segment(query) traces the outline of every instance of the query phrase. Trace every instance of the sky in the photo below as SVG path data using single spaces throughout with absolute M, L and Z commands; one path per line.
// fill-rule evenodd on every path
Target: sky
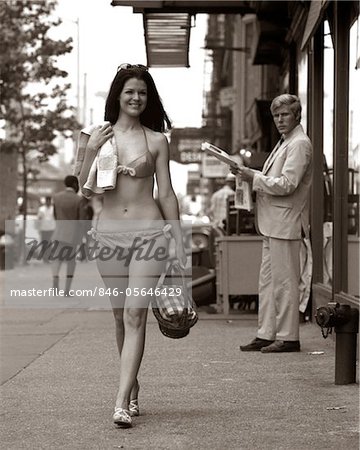
M 80 43 L 80 57 L 81 105 L 84 98 L 84 73 L 86 73 L 86 103 L 87 107 L 86 124 L 90 123 L 90 108 L 93 108 L 93 122 L 103 121 L 104 97 L 97 94 L 107 92 L 119 64 L 126 62 L 135 64 L 140 63 L 146 65 L 146 57 L 142 14 L 133 14 L 131 7 L 111 7 L 111 0 L 93 0 L 85 2 L 70 0 L 58 0 L 56 15 L 62 19 L 63 23 L 53 35 L 63 38 L 72 37 L 74 42 L 74 48 L 71 54 L 58 59 L 58 65 L 69 73 L 69 80 L 73 86 L 71 93 L 72 101 L 76 106 L 77 64 L 77 26 L 74 21 L 79 17 Z M 204 50 L 202 50 L 206 28 L 206 15 L 197 15 L 196 27 L 191 30 L 190 49 L 190 68 L 166 68 L 150 69 L 165 107 L 175 127 L 193 126 L 201 128 L 201 119 L 203 99 L 203 68 Z

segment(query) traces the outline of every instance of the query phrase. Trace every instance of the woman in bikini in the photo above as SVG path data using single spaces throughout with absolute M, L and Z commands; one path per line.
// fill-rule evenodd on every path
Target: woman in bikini
M 171 222 L 171 233 L 175 240 L 175 252 L 181 266 L 185 267 L 186 259 L 179 219 L 178 203 L 170 181 L 168 141 L 164 135 L 165 126 L 170 127 L 170 122 L 163 107 L 153 80 L 146 67 L 139 65 L 121 64 L 110 88 L 105 107 L 105 124 L 82 132 L 79 141 L 79 151 L 85 148 L 85 154 L 79 177 L 83 193 L 99 192 L 96 186 L 89 185 L 88 178 L 92 168 L 101 154 L 102 146 L 111 144 L 116 162 L 116 185 L 104 191 L 103 207 L 93 235 L 100 245 L 114 249 L 127 250 L 127 257 L 97 258 L 98 269 L 106 286 L 114 296 L 110 295 L 116 326 L 116 337 L 120 358 L 120 379 L 113 420 L 117 426 L 125 428 L 132 426 L 132 417 L 139 414 L 138 398 L 139 386 L 137 377 L 143 354 L 148 306 L 159 276 L 164 269 L 166 261 L 164 257 L 168 246 L 168 232 Z M 158 190 L 158 202 L 153 196 L 155 174 Z M 147 292 L 147 296 L 137 294 Z

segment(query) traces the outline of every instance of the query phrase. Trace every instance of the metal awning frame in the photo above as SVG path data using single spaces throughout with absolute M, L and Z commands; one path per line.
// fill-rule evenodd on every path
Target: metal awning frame
M 157 12 L 184 13 L 188 13 L 192 15 L 201 13 L 208 14 L 240 14 L 253 13 L 254 11 L 250 1 L 230 0 L 195 0 L 179 1 L 173 0 L 169 1 L 149 0 L 132 0 L 127 1 L 119 0 L 111 0 L 111 6 L 132 6 L 134 13 Z
M 143 20 L 147 63 L 149 67 L 189 67 L 189 51 L 191 23 L 191 14 L 169 13 L 158 13 L 143 13 Z

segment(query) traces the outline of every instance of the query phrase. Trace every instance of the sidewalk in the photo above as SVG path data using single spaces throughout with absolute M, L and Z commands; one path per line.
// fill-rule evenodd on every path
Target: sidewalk
M 149 315 L 146 349 L 139 379 L 141 384 L 140 397 L 141 416 L 134 419 L 134 427 L 129 430 L 116 429 L 111 421 L 118 380 L 118 357 L 115 343 L 113 318 L 110 311 L 78 309 L 27 310 L 3 309 L 1 313 L 1 373 L 4 383 L 2 387 L 2 448 L 7 449 L 209 449 L 302 449 L 358 449 L 358 385 L 334 386 L 334 342 L 330 339 L 324 340 L 317 326 L 304 323 L 301 328 L 302 353 L 277 354 L 241 353 L 238 346 L 254 337 L 257 316 L 249 314 L 228 316 L 201 314 L 199 322 L 185 339 L 172 340 L 162 336 L 151 313 Z M 310 355 L 314 351 L 323 351 L 324 355 Z

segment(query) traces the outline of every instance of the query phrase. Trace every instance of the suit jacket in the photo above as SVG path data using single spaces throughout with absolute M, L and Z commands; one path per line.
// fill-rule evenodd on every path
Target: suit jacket
M 55 194 L 53 199 L 54 207 L 54 214 L 56 221 L 56 229 L 52 237 L 52 240 L 56 240 L 67 243 L 74 244 L 79 243 L 82 235 L 82 224 L 79 220 L 85 219 L 84 200 L 71 188 L 66 188 L 65 190 Z
M 257 220 L 258 228 L 261 234 L 268 237 L 293 240 L 300 239 L 303 231 L 307 238 L 309 234 L 309 193 L 311 184 L 312 168 L 312 145 L 310 140 L 303 130 L 302 126 L 298 125 L 285 137 L 284 141 L 276 151 L 270 154 L 269 158 L 265 161 L 262 172 L 255 172 L 253 183 L 253 190 L 257 192 Z

